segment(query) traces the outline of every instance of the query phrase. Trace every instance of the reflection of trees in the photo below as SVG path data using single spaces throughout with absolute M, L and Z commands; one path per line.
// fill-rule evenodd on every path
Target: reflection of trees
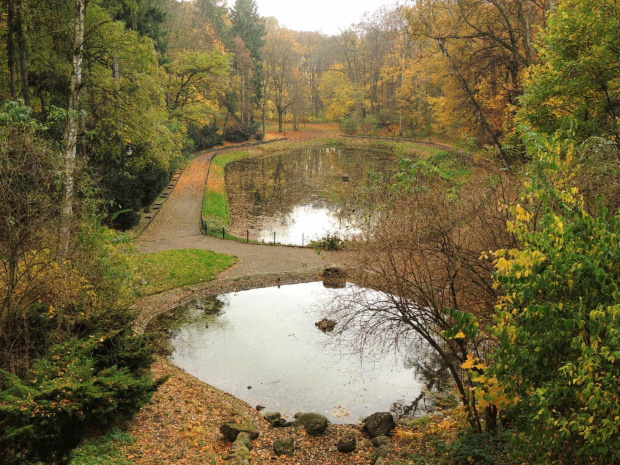
M 496 178 L 473 180 L 461 188 L 457 198 L 451 185 L 432 173 L 420 170 L 416 173 L 407 172 L 391 190 L 380 185 L 374 194 L 378 206 L 377 213 L 364 232 L 369 241 L 359 243 L 355 256 L 348 254 L 350 273 L 359 285 L 378 290 L 374 292 L 354 292 L 339 301 L 334 301 L 331 317 L 337 320 L 342 331 L 352 327 L 361 336 L 350 341 L 353 347 L 363 348 L 371 345 L 387 350 L 417 335 L 439 356 L 449 372 L 472 425 L 481 432 L 484 420 L 488 429 L 494 429 L 498 410 L 492 405 L 486 405 L 481 416 L 471 389 L 476 386 L 475 377 L 468 377 L 461 368 L 470 354 L 484 361 L 492 345 L 491 337 L 481 329 L 491 322 L 497 297 L 492 278 L 494 266 L 491 258 L 479 255 L 481 251 L 515 248 L 514 238 L 506 232 L 507 210 L 500 206 L 512 204 L 513 189 L 509 179 Z
M 183 327 L 189 324 L 198 324 L 204 326 L 217 326 L 219 322 L 218 317 L 227 302 L 220 297 L 206 297 L 200 300 L 191 302 L 160 315 L 153 321 L 149 325 L 147 329 L 148 333 L 153 334 L 156 342 L 157 351 L 161 355 L 170 356 L 172 352 L 172 348 L 170 341 L 174 338 L 178 337 Z
M 234 233 L 239 223 L 241 232 L 247 226 L 255 226 L 267 218 L 273 218 L 279 223 L 288 222 L 296 206 L 311 205 L 316 208 L 324 208 L 336 212 L 341 221 L 350 221 L 355 214 L 355 206 L 356 188 L 364 184 L 369 169 L 384 171 L 388 169 L 392 159 L 388 156 L 381 157 L 365 151 L 341 149 L 303 149 L 285 154 L 259 159 L 247 159 L 228 165 L 226 173 L 226 181 L 231 217 L 233 224 L 231 229 Z M 341 177 L 344 172 L 350 173 L 352 181 L 348 184 L 343 183 Z
M 441 408 L 441 403 L 437 402 L 438 394 L 449 395 L 451 394 L 445 391 L 450 388 L 450 377 L 447 364 L 436 354 L 425 352 L 423 357 L 416 357 L 410 356 L 405 358 L 404 363 L 405 368 L 411 369 L 415 371 L 417 378 L 423 382 L 425 387 L 418 397 L 414 401 L 410 402 L 400 400 L 392 404 L 391 411 L 399 418 L 413 417 L 419 415 L 429 412 L 437 408 Z

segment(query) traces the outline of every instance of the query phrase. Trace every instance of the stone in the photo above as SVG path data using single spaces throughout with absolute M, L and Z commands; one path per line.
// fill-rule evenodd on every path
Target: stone
M 342 453 L 349 453 L 355 451 L 357 443 L 356 442 L 356 438 L 353 434 L 348 434 L 340 439 L 336 446 L 338 451 Z
M 377 412 L 364 419 L 362 429 L 368 433 L 371 438 L 374 438 L 378 436 L 389 436 L 396 426 L 395 420 L 390 412 Z
M 266 412 L 264 415 L 264 419 L 268 421 L 272 427 L 276 428 L 281 427 L 289 426 L 291 424 L 285 420 L 281 415 L 279 412 Z
M 327 318 L 323 318 L 323 319 L 315 323 L 315 326 L 320 330 L 324 332 L 329 332 L 333 331 L 337 323 L 335 320 L 332 320 Z
M 271 423 L 275 421 L 279 421 L 281 418 L 281 414 L 280 412 L 268 411 L 263 415 L 265 420 L 266 420 Z
M 286 439 L 279 439 L 274 442 L 274 450 L 277 456 L 286 455 L 293 458 L 295 447 L 293 438 L 288 438 Z
M 374 463 L 374 465 L 385 465 L 386 462 L 385 461 L 384 457 L 379 457 Z
M 250 434 L 246 432 L 243 432 L 239 433 L 234 443 L 233 444 L 233 449 L 241 447 L 246 448 L 250 451 L 253 449 L 252 438 Z
M 328 419 L 323 415 L 316 413 L 302 413 L 292 424 L 292 426 L 303 426 L 308 434 L 314 436 L 318 436 L 324 433 L 328 427 L 329 423 Z
M 380 458 L 386 458 L 389 453 L 391 449 L 391 447 L 386 445 L 387 446 L 382 446 L 378 448 L 375 452 L 375 457 Z
M 267 407 L 260 405 L 258 405 L 254 408 L 258 411 L 261 411 L 265 409 Z
M 220 427 L 220 431 L 226 440 L 233 442 L 237 439 L 237 437 L 240 433 L 245 432 L 250 435 L 251 440 L 255 440 L 259 435 L 258 429 L 252 424 L 225 423 Z
M 372 439 L 371 441 L 373 445 L 377 448 L 391 444 L 391 443 L 390 439 L 386 436 L 381 435 L 383 436 L 378 436 Z
M 346 287 L 346 275 L 344 271 L 338 268 L 325 268 L 321 274 L 322 279 L 324 287 L 329 288 L 342 288 Z

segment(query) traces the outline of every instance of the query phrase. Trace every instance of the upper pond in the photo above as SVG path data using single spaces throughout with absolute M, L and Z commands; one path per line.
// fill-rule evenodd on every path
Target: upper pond
M 264 158 L 252 158 L 229 164 L 226 169 L 226 183 L 231 221 L 230 232 L 236 236 L 245 238 L 248 231 L 251 240 L 273 242 L 275 232 L 277 242 L 295 245 L 306 245 L 312 240 L 335 234 L 342 238 L 355 234 L 356 204 L 355 200 L 361 187 L 366 186 L 369 169 L 387 175 L 395 170 L 398 164 L 397 158 L 393 153 L 343 148 L 313 148 L 296 150 Z M 348 174 L 348 181 L 343 181 L 343 174 Z
M 359 355 L 337 344 L 335 334 L 322 332 L 314 326 L 326 305 L 339 295 L 358 288 L 326 289 L 321 282 L 239 292 L 199 301 L 178 309 L 166 319 L 176 322 L 171 337 L 173 362 L 198 378 L 238 397 L 253 405 L 262 404 L 269 410 L 279 411 L 291 417 L 296 411 L 314 411 L 325 414 L 334 423 L 355 423 L 361 418 L 377 411 L 393 411 L 400 413 L 418 397 L 423 383 L 417 378 L 411 363 L 396 354 Z

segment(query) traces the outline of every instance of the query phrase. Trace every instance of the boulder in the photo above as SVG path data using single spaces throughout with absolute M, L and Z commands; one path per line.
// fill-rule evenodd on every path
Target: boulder
M 324 332 L 329 332 L 333 331 L 337 323 L 335 320 L 332 320 L 327 318 L 323 318 L 323 319 L 315 323 L 315 326 L 320 330 Z
M 246 432 L 242 432 L 238 434 L 238 435 L 235 441 L 234 441 L 232 449 L 234 450 L 240 448 L 247 448 L 250 452 L 253 448 L 252 439 L 250 434 Z
M 383 436 L 378 436 L 372 439 L 371 441 L 373 445 L 377 448 L 391 444 L 391 443 L 390 439 L 386 436 L 381 435 Z
M 336 446 L 338 451 L 342 453 L 349 453 L 355 451 L 356 447 L 356 437 L 352 434 L 348 434 L 340 439 Z
M 220 427 L 220 431 L 226 440 L 233 442 L 236 440 L 238 435 L 243 432 L 248 433 L 252 441 L 259 437 L 258 429 L 252 424 L 225 423 Z
M 342 288 L 346 287 L 346 275 L 344 271 L 338 268 L 325 268 L 321 274 L 322 279 L 324 287 L 329 288 Z
M 279 422 L 281 418 L 281 412 L 266 411 L 263 416 L 265 420 L 267 420 L 272 426 L 274 422 Z
M 316 413 L 303 413 L 291 424 L 294 426 L 303 426 L 308 434 L 314 436 L 318 436 L 324 433 L 328 427 L 329 423 L 328 419 L 323 415 Z
M 267 420 L 273 428 L 290 426 L 291 423 L 287 421 L 283 418 L 279 412 L 266 412 L 264 415 L 265 420 Z
M 363 424 L 363 430 L 367 432 L 372 439 L 378 436 L 389 436 L 396 426 L 395 420 L 390 412 L 377 412 L 364 419 Z
M 277 456 L 286 455 L 290 457 L 294 456 L 295 447 L 293 438 L 288 438 L 286 439 L 279 439 L 274 442 L 274 450 Z

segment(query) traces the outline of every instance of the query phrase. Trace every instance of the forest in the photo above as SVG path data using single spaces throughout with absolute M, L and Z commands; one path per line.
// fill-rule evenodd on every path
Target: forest
M 434 349 L 454 385 L 457 430 L 449 448 L 431 447 L 387 463 L 463 464 L 467 463 L 620 464 L 620 73 L 620 3 L 615 0 L 417 0 L 380 8 L 336 35 L 286 29 L 274 17 L 262 17 L 254 0 L 91 0 L 1 0 L 0 15 L 0 451 L 6 464 L 71 463 L 77 446 L 130 420 L 170 378 L 150 371 L 156 357 L 152 335 L 135 333 L 137 286 L 133 229 L 176 173 L 204 149 L 303 132 L 309 127 L 338 124 L 338 134 L 439 142 L 469 154 L 467 175 L 453 174 L 419 159 L 403 145 L 390 146 L 403 157 L 393 180 L 371 177 L 361 204 L 374 215 L 364 231 L 367 242 L 352 244 L 350 267 L 358 283 L 384 292 L 383 313 L 373 305 L 362 308 L 368 344 L 388 345 L 413 330 Z M 339 319 L 355 325 L 353 315 L 338 307 Z M 399 439 L 413 443 L 418 436 L 404 432 Z

